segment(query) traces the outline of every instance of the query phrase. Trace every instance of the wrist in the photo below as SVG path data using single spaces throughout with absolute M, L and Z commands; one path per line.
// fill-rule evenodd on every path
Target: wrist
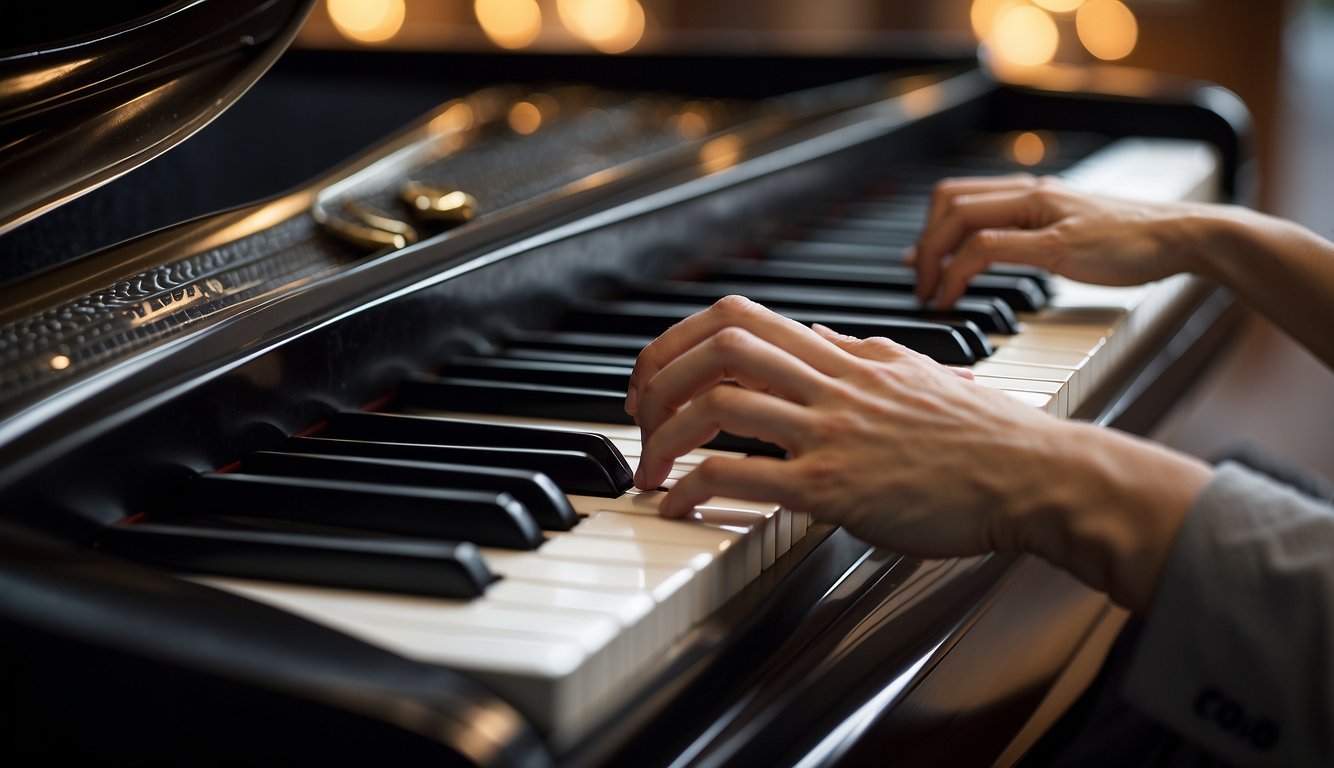
M 1075 422 L 1058 422 L 1052 426 L 1052 442 L 1065 448 L 1055 458 L 1045 491 L 1015 517 L 1019 546 L 1076 576 L 1090 586 L 1109 593 L 1115 601 L 1135 611 L 1147 610 L 1178 532 L 1196 496 L 1212 474 L 1209 466 L 1198 460 L 1123 433 Z

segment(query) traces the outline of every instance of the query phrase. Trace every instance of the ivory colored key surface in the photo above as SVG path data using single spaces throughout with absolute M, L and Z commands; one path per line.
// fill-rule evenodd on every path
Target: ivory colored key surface
M 608 598 L 601 607 L 537 605 L 530 601 L 467 602 L 414 598 L 229 579 L 202 578 L 203 583 L 279 607 L 409 657 L 466 670 L 500 692 L 545 731 L 585 728 L 596 702 L 614 696 L 624 659 L 614 658 L 619 614 L 625 612 L 624 601 Z

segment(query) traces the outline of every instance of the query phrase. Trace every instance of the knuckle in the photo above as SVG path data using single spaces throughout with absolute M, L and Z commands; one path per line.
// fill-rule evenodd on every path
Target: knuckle
M 703 412 L 710 415 L 727 411 L 735 401 L 738 391 L 735 387 L 727 386 L 715 386 L 696 397 L 692 402 L 690 407 L 703 409 Z
M 697 466 L 693 473 L 696 477 L 698 482 L 705 486 L 712 486 L 722 481 L 730 469 L 729 460 L 715 456 L 706 459 Z
M 750 332 L 735 326 L 729 326 L 720 330 L 712 336 L 709 342 L 715 351 L 723 355 L 728 356 L 744 352 L 753 346 L 756 338 Z
M 710 311 L 720 314 L 726 318 L 743 317 L 755 313 L 759 305 L 744 296 L 734 294 L 730 294 L 719 299 L 711 306 Z

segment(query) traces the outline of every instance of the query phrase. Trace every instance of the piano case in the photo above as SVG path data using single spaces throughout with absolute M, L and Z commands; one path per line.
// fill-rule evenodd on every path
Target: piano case
M 995 149 L 997 136 L 1033 129 L 1068 137 L 1187 139 L 1212 148 L 1223 199 L 1246 197 L 1245 110 L 1218 88 L 1160 82 L 1128 93 L 1096 74 L 1080 75 L 1077 90 L 998 83 L 968 54 L 921 45 L 841 57 L 723 56 L 498 56 L 289 51 L 234 109 L 200 132 L 275 62 L 307 10 L 306 3 L 260 2 L 245 16 L 209 0 L 178 5 L 40 54 L 0 56 L 0 173 L 8 180 L 0 205 L 0 565 L 0 748 L 13 759 L 80 758 L 127 765 L 364 761 L 458 765 L 726 765 L 985 764 L 1020 755 L 1079 693 L 1121 617 L 1104 598 L 1032 558 L 1001 556 L 923 562 L 871 547 L 819 523 L 711 614 L 671 641 L 590 724 L 559 734 L 534 722 L 481 675 L 413 658 L 308 619 L 108 552 L 109 530 L 177 512 L 183 483 L 320 427 L 342 409 L 381 409 L 406 379 L 556 327 L 571 307 L 649 278 L 695 274 L 791 234 L 793 225 L 924 164 Z M 486 147 L 515 138 L 500 116 L 481 128 L 450 122 L 459 103 L 477 114 L 524 100 L 541 112 L 552 98 L 619 105 L 635 101 L 706 106 L 720 123 L 662 146 L 624 147 L 586 166 L 539 151 L 528 176 L 503 177 Z M 1068 415 L 1144 433 L 1226 338 L 1231 300 L 1209 285 L 1185 286 Z M 457 227 L 432 222 L 407 237 L 355 205 L 389 209 L 388 190 L 464 146 L 482 157 L 476 214 Z

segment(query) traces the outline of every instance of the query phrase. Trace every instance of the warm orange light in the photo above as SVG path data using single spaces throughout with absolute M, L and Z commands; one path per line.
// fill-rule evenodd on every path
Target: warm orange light
M 1097 58 L 1105 60 L 1114 60 L 1123 58 L 1132 52 L 1137 42 L 1138 32 L 1137 23 L 1133 12 L 1121 0 L 1089 0 L 1079 8 L 1076 17 L 1076 30 L 1080 40 L 1088 51 Z
M 672 121 L 678 134 L 684 138 L 691 139 L 699 138 L 705 135 L 709 129 L 709 122 L 706 116 L 700 111 L 685 111 L 673 116 Z
M 1052 17 L 1039 8 L 1027 5 L 1014 5 L 1001 10 L 995 21 L 991 35 L 988 39 L 997 55 L 1008 63 L 1023 66 L 1035 66 L 1050 62 L 1054 56 L 1059 43 L 1059 32 Z
M 1034 166 L 1040 163 L 1048 156 L 1056 151 L 1056 138 L 1048 132 L 1023 131 L 1012 134 L 1006 140 L 1004 150 L 1007 157 L 1018 164 L 1026 166 Z
M 429 128 L 433 133 L 440 134 L 459 133 L 471 129 L 475 123 L 476 119 L 473 107 L 467 103 L 459 101 L 452 104 L 431 119 Z
M 514 132 L 525 135 L 533 133 L 540 128 L 543 121 L 542 113 L 538 106 L 529 101 L 519 101 L 511 106 L 507 115 L 507 120 L 510 127 Z
M 1034 4 L 1048 11 L 1055 13 L 1068 13 L 1077 10 L 1086 0 L 1031 0 Z
M 502 48 L 511 49 L 523 48 L 533 43 L 539 35 L 542 21 L 541 10 L 536 0 L 474 0 L 474 11 L 480 27 L 491 41 Z
M 970 10 L 970 21 L 975 34 L 978 40 L 987 40 L 993 32 L 996 20 L 1003 11 L 1021 4 L 1020 0 L 974 0 Z
M 396 35 L 403 25 L 406 12 L 404 0 L 328 0 L 327 9 L 333 24 L 344 37 L 359 43 L 372 44 L 386 41 Z
M 70 365 L 71 361 L 69 357 L 63 354 L 58 354 L 49 359 L 49 365 L 52 370 L 58 371 L 67 369 Z
M 726 134 L 705 143 L 699 150 L 700 161 L 705 169 L 710 172 L 715 172 L 731 167 L 739 161 L 745 145 L 742 139 L 736 135 Z
M 644 9 L 637 0 L 557 0 L 557 12 L 562 22 L 571 33 L 605 53 L 620 53 L 633 48 L 640 40 L 644 32 L 646 20 Z

